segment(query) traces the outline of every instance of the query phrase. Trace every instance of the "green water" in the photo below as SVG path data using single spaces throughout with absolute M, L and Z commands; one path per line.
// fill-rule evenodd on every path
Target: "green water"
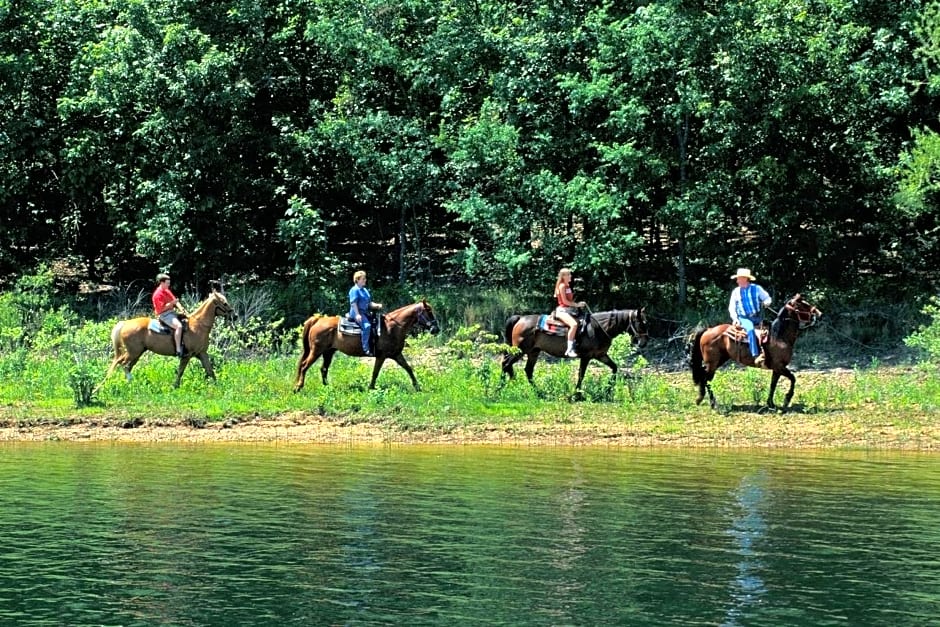
M 937 622 L 940 610 L 940 456 L 889 454 L 813 454 L 544 448 L 195 445 L 25 444 L 0 445 L 0 625 L 288 625 L 355 624 L 590 625 L 922 625 Z

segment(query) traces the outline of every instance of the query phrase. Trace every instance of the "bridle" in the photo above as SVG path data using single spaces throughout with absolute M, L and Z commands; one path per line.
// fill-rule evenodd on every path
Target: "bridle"
M 429 329 L 433 327 L 436 321 L 429 313 L 427 307 L 423 302 L 418 305 L 417 318 L 417 322 L 425 329 Z
M 791 312 L 792 316 L 796 318 L 800 330 L 806 329 L 815 325 L 822 314 L 816 307 L 802 300 L 791 299 L 784 306 L 787 311 Z M 798 307 L 793 303 L 796 303 L 808 306 L 808 309 L 803 307 Z
M 639 328 L 639 319 L 640 315 L 638 311 L 632 310 L 628 312 L 629 325 L 627 329 L 630 334 L 637 338 L 638 342 L 642 337 L 648 342 L 648 332 L 641 332 Z

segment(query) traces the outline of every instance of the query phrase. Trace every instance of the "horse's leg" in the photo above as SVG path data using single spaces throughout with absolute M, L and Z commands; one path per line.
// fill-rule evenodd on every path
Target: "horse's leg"
M 123 369 L 125 373 L 125 378 L 127 382 L 130 382 L 132 378 L 131 371 L 145 351 L 135 355 L 127 352 L 123 357 Z
M 212 379 L 214 382 L 216 379 L 210 357 L 209 357 L 208 353 L 204 352 L 197 355 L 196 356 L 199 360 L 205 370 L 207 379 Z
M 411 367 L 405 359 L 403 354 L 400 354 L 392 358 L 395 362 L 405 370 L 411 379 L 411 380 L 416 391 L 420 391 L 420 387 Z
M 519 352 L 515 354 L 509 353 L 504 354 L 502 361 L 502 372 L 508 375 L 510 379 L 513 379 L 515 374 L 514 372 L 513 365 L 523 357 L 523 353 Z
M 337 349 L 331 348 L 323 352 L 323 361 L 321 365 L 321 377 L 323 385 L 327 385 L 327 375 L 333 358 Z
M 790 386 L 783 403 L 782 409 L 786 409 L 789 405 L 794 394 L 795 388 L 795 375 L 785 366 L 782 370 L 773 372 L 767 404 L 769 408 L 776 408 L 773 400 L 777 384 L 781 375 L 787 378 L 790 382 Z
M 616 380 L 616 375 L 618 371 L 618 368 L 615 362 L 605 353 L 605 354 L 595 357 L 594 358 L 606 365 L 611 369 L 611 376 L 609 380 L 609 388 L 611 390 Z M 590 360 L 590 359 L 585 360 L 582 358 L 581 380 L 583 377 L 584 372 Z M 580 379 L 578 387 L 580 388 Z
M 299 391 L 304 387 L 305 381 L 305 377 L 307 370 L 311 367 L 318 357 L 315 345 L 311 345 L 309 351 L 303 354 L 298 361 L 297 372 L 294 388 L 295 393 Z M 325 371 L 323 375 L 325 385 Z
M 711 382 L 714 376 L 714 373 L 709 373 L 705 382 L 704 385 L 709 397 L 710 406 L 713 410 L 717 408 L 717 402 L 711 386 Z
M 384 362 L 386 357 L 376 355 L 371 380 L 369 386 L 369 390 L 375 389 L 375 384 L 379 373 Z M 413 373 L 412 376 L 413 379 Z
M 188 354 L 180 358 L 180 362 L 177 369 L 176 379 L 174 384 L 174 388 L 178 388 L 180 385 L 181 379 L 186 368 L 192 356 Z
M 533 376 L 534 369 L 542 349 L 534 348 L 528 354 L 524 370 L 530 384 L 534 383 Z

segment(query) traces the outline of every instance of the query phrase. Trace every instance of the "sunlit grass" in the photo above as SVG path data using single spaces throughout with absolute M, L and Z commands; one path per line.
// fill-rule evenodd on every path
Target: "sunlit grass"
M 911 439 L 940 418 L 940 377 L 935 369 L 924 367 L 874 367 L 845 370 L 796 372 L 797 386 L 790 413 L 775 414 L 765 409 L 771 373 L 730 365 L 718 372 L 712 384 L 719 411 L 694 403 L 697 392 L 689 372 L 656 369 L 630 354 L 621 357 L 620 373 L 613 379 L 605 366 L 591 365 L 585 378 L 581 395 L 575 395 L 576 361 L 540 359 L 531 385 L 518 363 L 514 380 L 502 375 L 498 356 L 455 352 L 418 341 L 405 351 L 422 388 L 416 392 L 404 370 L 390 360 L 385 363 L 374 390 L 368 390 L 374 361 L 336 354 L 329 372 L 329 385 L 322 385 L 319 361 L 308 371 L 305 388 L 293 393 L 297 357 L 285 355 L 259 359 L 213 359 L 218 381 L 207 380 L 200 364 L 192 360 L 178 390 L 173 387 L 178 361 L 148 353 L 135 368 L 130 383 L 117 371 L 87 407 L 76 407 L 67 372 L 60 359 L 11 353 L 0 358 L 0 418 L 5 420 L 54 421 L 144 422 L 169 424 L 190 421 L 242 421 L 258 417 L 315 416 L 340 424 L 375 423 L 391 433 L 424 432 L 443 433 L 497 427 L 511 431 L 519 425 L 543 424 L 547 428 L 607 431 L 617 424 L 614 435 L 670 439 L 693 435 L 713 443 L 740 445 L 761 441 L 768 426 L 773 426 L 781 439 L 815 437 L 822 441 L 851 437 L 853 442 L 875 441 L 882 429 L 909 430 Z M 109 364 L 105 358 L 91 359 L 90 369 L 101 377 Z M 774 399 L 781 405 L 790 382 L 781 379 Z

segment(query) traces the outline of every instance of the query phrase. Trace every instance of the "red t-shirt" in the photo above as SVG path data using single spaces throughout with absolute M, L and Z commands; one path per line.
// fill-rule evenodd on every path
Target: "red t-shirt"
M 177 299 L 170 290 L 170 289 L 162 284 L 160 284 L 154 292 L 152 296 L 152 300 L 156 315 L 158 316 L 163 313 L 167 304 Z
M 573 300 L 573 291 L 570 285 L 564 285 L 563 290 L 566 297 L 569 302 Z M 565 301 L 562 297 L 562 290 L 558 290 L 556 293 L 556 299 L 559 306 L 564 307 L 568 306 Z

